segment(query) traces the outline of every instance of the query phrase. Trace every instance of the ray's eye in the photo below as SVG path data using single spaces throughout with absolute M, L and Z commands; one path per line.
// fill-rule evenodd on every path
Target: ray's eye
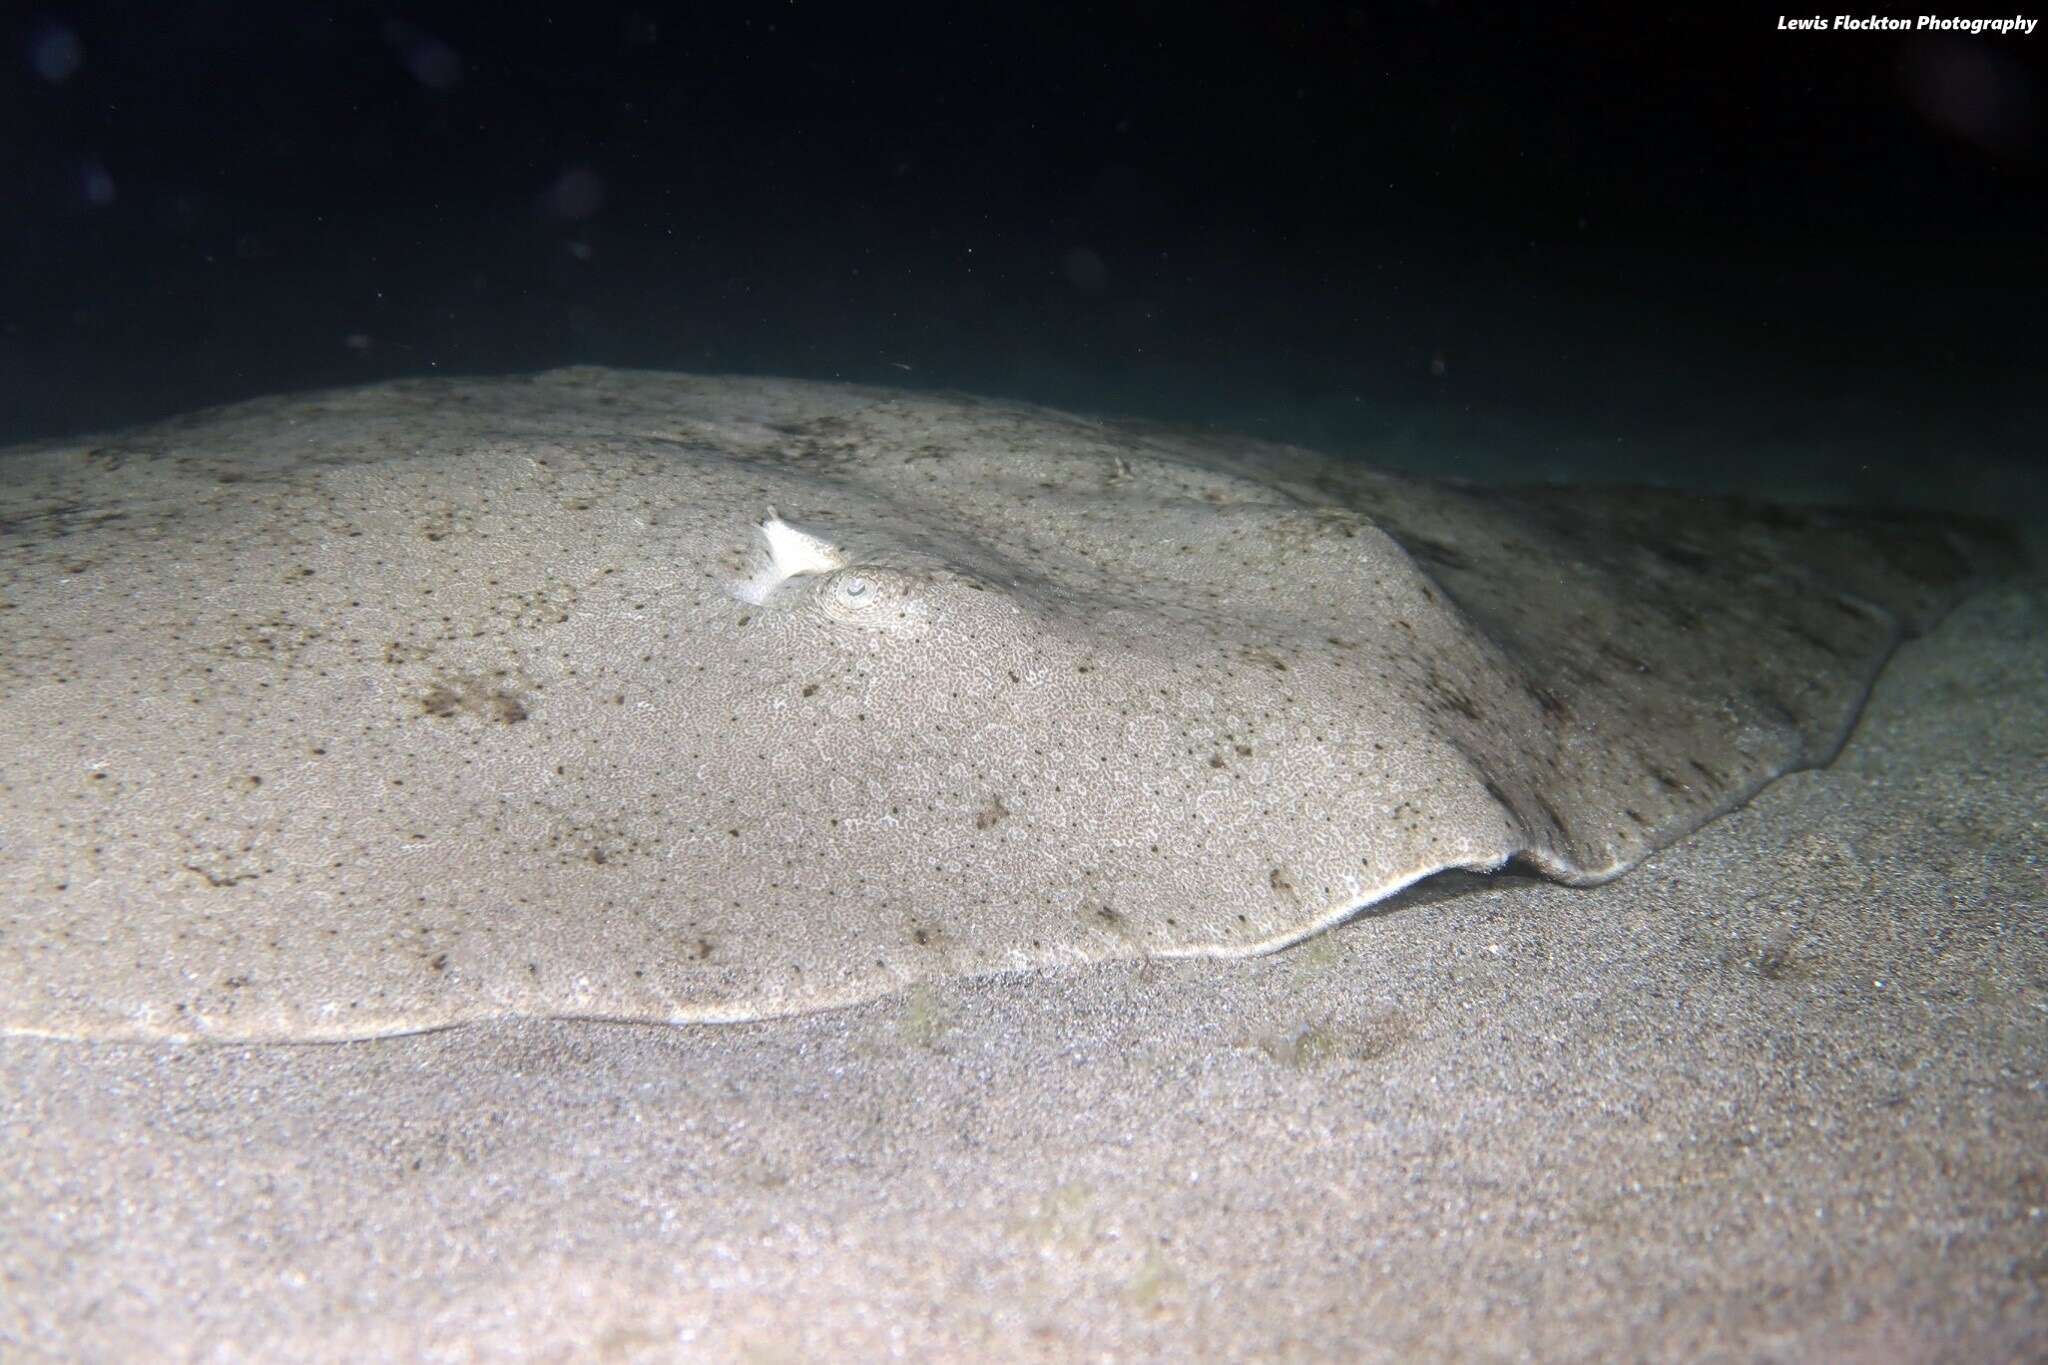
M 813 605 L 830 619 L 865 630 L 900 630 L 921 628 L 928 617 L 928 606 L 916 577 L 896 568 L 856 565 L 834 572 L 817 584 Z

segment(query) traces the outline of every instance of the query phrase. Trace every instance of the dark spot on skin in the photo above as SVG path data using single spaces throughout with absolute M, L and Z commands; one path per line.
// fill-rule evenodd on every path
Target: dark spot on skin
M 1714 562 L 1711 556 L 1688 546 L 1671 544 L 1667 545 L 1651 544 L 1649 548 L 1662 559 L 1676 566 L 1700 573 L 1711 568 Z
M 184 869 L 203 878 L 211 888 L 219 888 L 232 887 L 244 881 L 254 880 L 256 874 L 227 875 L 217 874 L 192 864 L 185 864 Z
M 1451 546 L 1419 536 L 1410 535 L 1402 537 L 1401 542 L 1410 553 L 1435 565 L 1456 570 L 1470 569 L 1470 561 L 1462 552 Z
M 815 695 L 818 690 L 818 685 L 814 683 L 804 685 L 801 695 L 807 698 Z
M 995 795 L 975 814 L 975 826 L 977 830 L 989 830 L 1011 813 L 999 795 Z
M 440 719 L 466 713 L 491 723 L 512 724 L 525 721 L 529 714 L 524 700 L 514 693 L 491 686 L 479 679 L 463 678 L 436 683 L 421 696 L 419 702 L 422 716 Z
M 1757 955 L 1754 966 L 1757 974 L 1767 981 L 1780 981 L 1808 976 L 1811 972 L 1807 965 L 1799 960 L 1789 941 L 1779 941 L 1765 946 Z
M 699 937 L 690 946 L 691 957 L 699 961 L 707 961 L 713 956 L 714 946 L 708 938 Z
M 1675 628 L 1688 632 L 1697 630 L 1702 625 L 1702 619 L 1696 611 L 1674 602 L 1667 602 L 1658 604 L 1666 617 Z
M 1788 633 L 1830 658 L 1839 660 L 1849 657 L 1849 652 L 1843 649 L 1835 643 L 1797 625 L 1787 627 Z
M 1831 597 L 1822 599 L 1828 605 L 1843 615 L 1861 623 L 1867 623 L 1869 618 L 1865 610 L 1852 601 L 1841 597 Z
M 1443 706 L 1475 722 L 1480 719 L 1479 709 L 1469 696 L 1432 671 L 1428 684 L 1432 693 Z
M 1640 674 L 1649 674 L 1653 671 L 1648 663 L 1625 652 L 1609 641 L 1601 641 L 1598 647 L 1600 653 L 1611 661 L 1628 670 Z
M 1290 895 L 1294 893 L 1295 888 L 1284 868 L 1274 867 L 1269 874 L 1269 885 L 1274 891 Z

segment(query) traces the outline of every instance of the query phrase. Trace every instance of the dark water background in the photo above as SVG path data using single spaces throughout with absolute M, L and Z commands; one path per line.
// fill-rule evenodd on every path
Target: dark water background
M 1647 480 L 1798 495 L 2025 512 L 2042 504 L 2048 281 L 2048 35 L 1793 33 L 1737 6 L 1676 18 L 1639 5 L 1541 5 L 1503 16 L 1455 3 L 562 6 L 216 3 L 53 4 L 7 20 L 0 103 L 0 443 L 100 429 L 253 395 L 403 375 L 518 371 L 574 363 L 787 375 L 995 393 L 1078 409 L 1211 423 L 1405 465 L 1496 477 Z

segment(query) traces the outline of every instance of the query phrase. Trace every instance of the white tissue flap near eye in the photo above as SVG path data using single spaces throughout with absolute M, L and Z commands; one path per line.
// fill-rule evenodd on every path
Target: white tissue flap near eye
M 767 559 L 753 577 L 735 586 L 732 592 L 741 600 L 757 605 L 764 603 L 775 590 L 792 577 L 828 573 L 845 565 L 844 555 L 831 542 L 795 527 L 780 518 L 771 505 L 764 520 L 758 524 L 767 552 Z

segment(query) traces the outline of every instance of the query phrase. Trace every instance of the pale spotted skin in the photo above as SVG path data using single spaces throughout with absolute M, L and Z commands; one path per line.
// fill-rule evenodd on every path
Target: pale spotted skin
M 1522 861 L 1573 882 L 1611 877 L 1791 768 L 1830 756 L 1899 633 L 1932 619 L 1968 579 L 1967 533 L 1841 522 L 1654 495 L 1501 492 L 1402 478 L 1292 450 L 960 398 L 837 386 L 578 369 L 518 380 L 418 381 L 245 404 L 92 443 L 11 454 L 0 525 L 0 1029 L 97 1037 L 350 1038 L 512 1014 L 733 1021 L 849 1003 L 932 977 L 1129 957 L 1251 954 L 1289 944 L 1434 871 Z

